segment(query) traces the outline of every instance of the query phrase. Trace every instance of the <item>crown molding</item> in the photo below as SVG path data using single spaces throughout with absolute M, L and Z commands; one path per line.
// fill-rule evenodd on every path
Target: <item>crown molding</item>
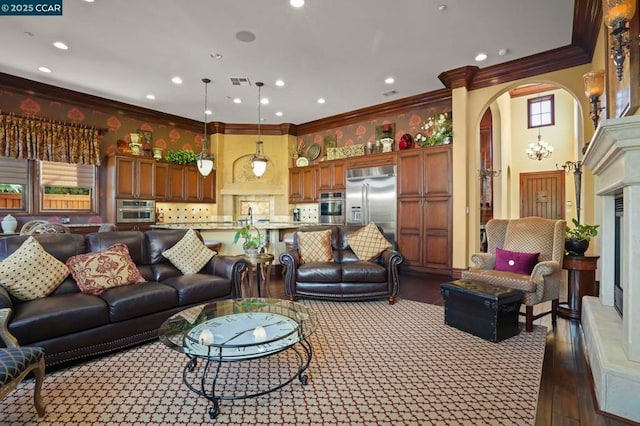
M 574 8 L 572 39 L 571 45 L 581 47 L 587 53 L 590 59 L 592 59 L 599 33 L 603 26 L 602 5 L 602 0 L 576 0 Z
M 356 110 L 297 125 L 297 134 L 302 135 L 364 121 L 384 115 L 399 114 L 412 110 L 430 106 L 434 103 L 442 101 L 447 101 L 451 100 L 451 89 L 440 89 L 438 90 L 416 95 Z
M 438 79 L 448 88 L 453 89 L 457 88 L 462 87 L 469 89 L 471 83 L 475 75 L 480 68 L 476 66 L 466 66 L 443 72 L 438 75 Z
M 103 109 L 144 121 L 149 121 L 199 133 L 202 129 L 202 122 L 120 102 L 47 84 L 3 73 L 0 73 L 0 87 L 57 102 L 62 101 L 86 107 Z

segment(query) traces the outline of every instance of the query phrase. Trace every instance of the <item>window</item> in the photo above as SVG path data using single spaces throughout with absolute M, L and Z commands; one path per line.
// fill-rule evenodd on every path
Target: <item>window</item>
M 555 124 L 554 103 L 554 95 L 548 95 L 544 96 L 540 96 L 527 100 L 528 106 L 528 127 L 533 128 L 547 126 Z
M 96 181 L 97 166 L 43 161 L 38 161 L 39 169 L 39 213 L 46 213 L 66 211 L 77 212 L 97 212 Z
M 0 157 L 0 210 L 10 212 L 28 212 L 29 174 L 28 160 L 17 159 L 5 157 Z

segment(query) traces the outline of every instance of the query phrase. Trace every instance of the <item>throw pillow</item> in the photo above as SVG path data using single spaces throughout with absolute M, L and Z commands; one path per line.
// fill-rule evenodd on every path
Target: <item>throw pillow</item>
M 372 222 L 371 222 L 355 232 L 346 239 L 349 245 L 359 259 L 367 261 L 375 259 L 378 256 L 385 250 L 393 246 L 380 232 L 377 226 Z
M 32 300 L 48 296 L 70 274 L 66 265 L 47 252 L 34 237 L 30 236 L 17 250 L 0 263 L 0 286 L 4 287 L 11 295 L 22 301 Z
M 331 230 L 326 230 L 322 231 L 304 232 L 297 231 L 298 244 L 298 248 L 300 255 L 300 259 L 301 263 L 316 262 L 328 262 L 333 261 L 331 242 Z
M 497 248 L 496 249 L 496 260 L 494 269 L 502 271 L 512 272 L 520 274 L 530 275 L 533 269 L 538 262 L 539 253 L 532 253 L 514 252 Z
M 94 295 L 98 295 L 102 293 L 107 289 L 120 286 L 143 282 L 145 281 L 130 256 L 127 246 L 121 242 L 113 245 L 102 251 L 77 255 L 69 258 L 66 263 L 71 273 L 82 293 Z
M 189 229 L 182 239 L 161 254 L 166 258 L 178 269 L 185 275 L 194 274 L 200 271 L 214 255 L 214 252 L 205 246 L 193 229 Z

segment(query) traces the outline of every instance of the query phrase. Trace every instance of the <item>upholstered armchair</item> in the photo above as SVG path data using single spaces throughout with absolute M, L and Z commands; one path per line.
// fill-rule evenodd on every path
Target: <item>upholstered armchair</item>
M 487 253 L 479 253 L 472 255 L 470 269 L 462 273 L 462 279 L 481 281 L 504 287 L 521 290 L 523 294 L 523 302 L 525 306 L 526 328 L 528 332 L 533 331 L 533 321 L 551 312 L 552 324 L 556 323 L 556 315 L 559 298 L 559 291 L 563 276 L 562 267 L 564 248 L 565 221 L 546 219 L 538 217 L 526 217 L 526 218 L 506 220 L 500 219 L 490 220 L 486 226 L 488 249 Z M 521 253 L 524 258 L 526 253 L 539 253 L 538 257 L 531 263 L 532 269 L 530 274 L 523 271 L 510 271 L 509 265 L 514 266 Z M 546 301 L 552 301 L 551 310 L 534 315 L 533 306 Z M 504 249 L 510 253 L 500 252 Z M 499 264 L 496 269 L 496 260 Z
M 45 366 L 44 353 L 44 349 L 40 347 L 20 347 L 14 336 L 10 334 L 7 328 L 8 319 L 11 312 L 11 308 L 0 309 L 0 338 L 5 342 L 6 348 L 0 348 L 0 399 L 2 399 L 16 388 L 21 381 L 32 371 L 35 377 L 34 404 L 37 412 L 40 417 L 44 416 L 45 412 L 45 406 L 41 396 L 41 390 L 44 378 Z

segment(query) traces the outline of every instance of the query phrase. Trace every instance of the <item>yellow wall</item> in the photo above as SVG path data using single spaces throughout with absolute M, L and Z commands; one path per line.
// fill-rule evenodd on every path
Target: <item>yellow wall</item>
M 539 166 L 547 170 L 554 169 L 556 161 L 560 164 L 568 160 L 574 161 L 582 158 L 581 148 L 584 142 L 590 140 L 594 132 L 593 124 L 589 116 L 590 105 L 584 94 L 582 74 L 594 69 L 603 69 L 606 58 L 604 51 L 603 31 L 601 31 L 592 63 L 471 91 L 461 88 L 454 89 L 452 111 L 454 119 L 454 133 L 456 142 L 453 146 L 454 188 L 453 265 L 454 269 L 464 269 L 468 267 L 470 255 L 479 250 L 479 212 L 480 194 L 477 172 L 480 163 L 479 154 L 479 124 L 484 110 L 495 102 L 502 109 L 498 118 L 502 124 L 501 130 L 503 138 L 518 136 L 515 131 L 504 124 L 513 121 L 512 128 L 519 119 L 513 116 L 514 108 L 510 107 L 511 103 L 498 98 L 511 89 L 525 84 L 536 83 L 551 83 L 564 89 L 567 96 L 575 100 L 574 113 L 568 103 L 564 103 L 567 119 L 578 123 L 572 134 L 561 133 L 575 142 L 573 150 L 559 144 L 554 144 L 555 149 L 562 148 L 562 155 L 558 152 L 550 159 L 551 163 Z M 533 132 L 523 141 L 513 140 L 515 145 L 508 147 L 503 143 L 502 162 L 502 174 L 497 183 L 504 194 L 512 193 L 510 205 L 494 211 L 494 217 L 518 216 L 519 206 L 512 195 L 518 191 L 518 174 L 523 167 L 522 163 L 531 162 L 523 152 L 529 142 L 536 140 L 537 133 Z M 593 178 L 589 170 L 585 168 L 583 175 L 582 205 L 581 221 L 585 223 L 594 223 L 594 199 Z M 525 156 L 512 164 L 505 162 L 508 157 Z M 551 142 L 551 130 L 546 138 L 546 128 L 542 128 L 543 138 Z M 567 183 L 573 198 L 573 180 L 568 178 Z M 466 139 L 466 144 L 458 143 Z
M 288 201 L 288 170 L 290 161 L 288 153 L 288 145 L 295 142 L 295 137 L 288 135 L 262 135 L 263 147 L 263 153 L 270 159 L 265 174 L 259 178 L 255 177 L 251 172 L 249 158 L 255 153 L 257 135 L 214 134 L 212 138 L 212 150 L 216 156 L 217 170 L 217 217 L 229 220 L 234 219 L 233 195 L 268 195 L 274 197 L 274 216 L 290 216 Z

